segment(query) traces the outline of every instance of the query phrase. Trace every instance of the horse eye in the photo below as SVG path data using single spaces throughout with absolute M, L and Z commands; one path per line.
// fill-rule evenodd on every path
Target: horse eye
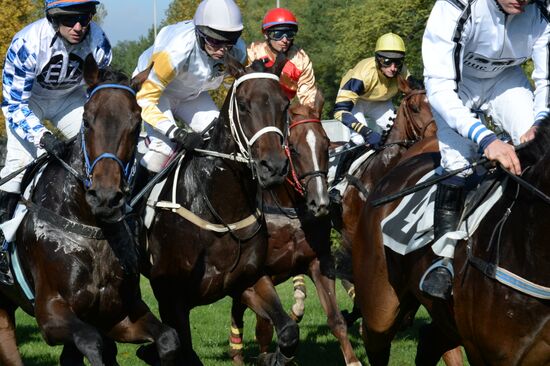
M 84 117 L 82 121 L 84 128 L 88 128 L 89 127 L 89 123 L 87 119 L 85 118 Z
M 411 108 L 414 111 L 412 112 L 419 113 L 420 111 L 417 105 L 413 104 L 412 103 Z

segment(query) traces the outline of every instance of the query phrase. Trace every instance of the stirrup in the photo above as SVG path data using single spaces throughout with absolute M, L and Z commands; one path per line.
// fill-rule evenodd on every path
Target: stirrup
M 423 292 L 433 297 L 439 298 L 445 300 L 452 296 L 452 285 L 454 277 L 454 270 L 452 265 L 452 261 L 448 258 L 441 258 L 434 262 L 425 272 L 420 280 L 419 289 Z M 446 274 L 450 275 L 450 284 L 431 284 L 425 280 L 430 276 L 432 280 L 434 278 L 429 275 L 437 276 L 436 272 L 440 272 L 440 275 L 444 275 Z M 448 286 L 444 288 L 443 286 Z

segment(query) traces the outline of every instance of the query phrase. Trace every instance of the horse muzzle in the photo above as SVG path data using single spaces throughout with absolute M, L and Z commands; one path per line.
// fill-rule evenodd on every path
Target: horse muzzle
M 275 185 L 279 185 L 283 183 L 288 173 L 289 165 L 288 159 L 284 158 L 285 159 L 264 159 L 254 162 L 256 172 L 260 186 L 265 189 Z
M 109 221 L 116 220 L 116 218 L 122 216 L 122 209 L 126 201 L 126 196 L 120 189 L 102 188 L 98 188 L 94 189 L 93 187 L 87 191 L 85 196 L 86 200 L 89 205 L 94 216 L 103 221 Z

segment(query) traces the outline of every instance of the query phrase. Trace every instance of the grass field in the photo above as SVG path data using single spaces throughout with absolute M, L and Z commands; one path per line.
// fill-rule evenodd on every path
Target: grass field
M 306 302 L 306 313 L 300 325 L 300 343 L 295 362 L 301 366 L 325 365 L 335 366 L 344 364 L 338 344 L 326 324 L 326 318 L 320 306 L 313 284 L 308 279 L 308 296 Z M 227 366 L 232 365 L 227 356 L 230 315 L 230 302 L 227 298 L 214 304 L 192 310 L 191 317 L 194 347 L 206 366 Z M 33 318 L 18 310 L 17 317 L 17 336 L 25 365 L 57 365 L 61 347 L 49 347 L 44 343 Z M 429 320 L 425 311 L 421 308 L 413 327 L 399 334 L 393 344 L 390 365 L 414 365 L 414 358 L 419 326 Z M 253 364 L 258 351 L 254 341 L 254 318 L 251 310 L 245 313 L 245 328 L 244 333 L 245 355 L 249 363 Z M 120 344 L 118 358 L 119 365 L 141 365 L 140 360 L 134 355 L 138 346 Z M 365 353 L 358 331 L 358 322 L 350 331 L 351 340 L 356 353 L 362 362 L 367 365 Z M 289 309 L 292 302 L 292 282 L 286 282 L 277 287 L 285 308 Z M 156 302 L 146 280 L 142 280 L 143 297 L 156 314 L 157 312 Z M 338 283 L 337 293 L 341 307 L 345 309 L 351 309 L 351 303 Z

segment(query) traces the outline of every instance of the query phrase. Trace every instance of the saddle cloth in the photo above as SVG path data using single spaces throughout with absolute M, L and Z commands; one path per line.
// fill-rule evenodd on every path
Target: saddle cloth
M 348 185 L 347 175 L 354 175 L 359 169 L 364 162 L 373 154 L 374 154 L 375 150 L 370 149 L 354 160 L 343 179 L 337 184 L 333 186 L 334 181 L 337 168 L 343 154 L 333 157 L 329 159 L 329 168 L 327 176 L 327 182 L 330 190 L 338 190 L 342 197 Z M 342 151 L 340 150 L 344 148 L 341 146 L 337 148 L 336 147 L 335 152 Z
M 392 213 L 381 222 L 383 244 L 395 252 L 404 255 L 421 248 L 433 241 L 434 208 L 436 184 L 407 196 L 402 200 Z M 439 256 L 453 258 L 456 241 L 466 239 L 475 232 L 481 221 L 502 195 L 503 188 L 500 184 L 492 193 L 486 197 L 469 216 L 462 220 L 458 230 L 448 233 L 432 244 L 433 251 Z M 435 175 L 435 171 L 431 171 L 422 177 L 416 184 L 426 181 Z

